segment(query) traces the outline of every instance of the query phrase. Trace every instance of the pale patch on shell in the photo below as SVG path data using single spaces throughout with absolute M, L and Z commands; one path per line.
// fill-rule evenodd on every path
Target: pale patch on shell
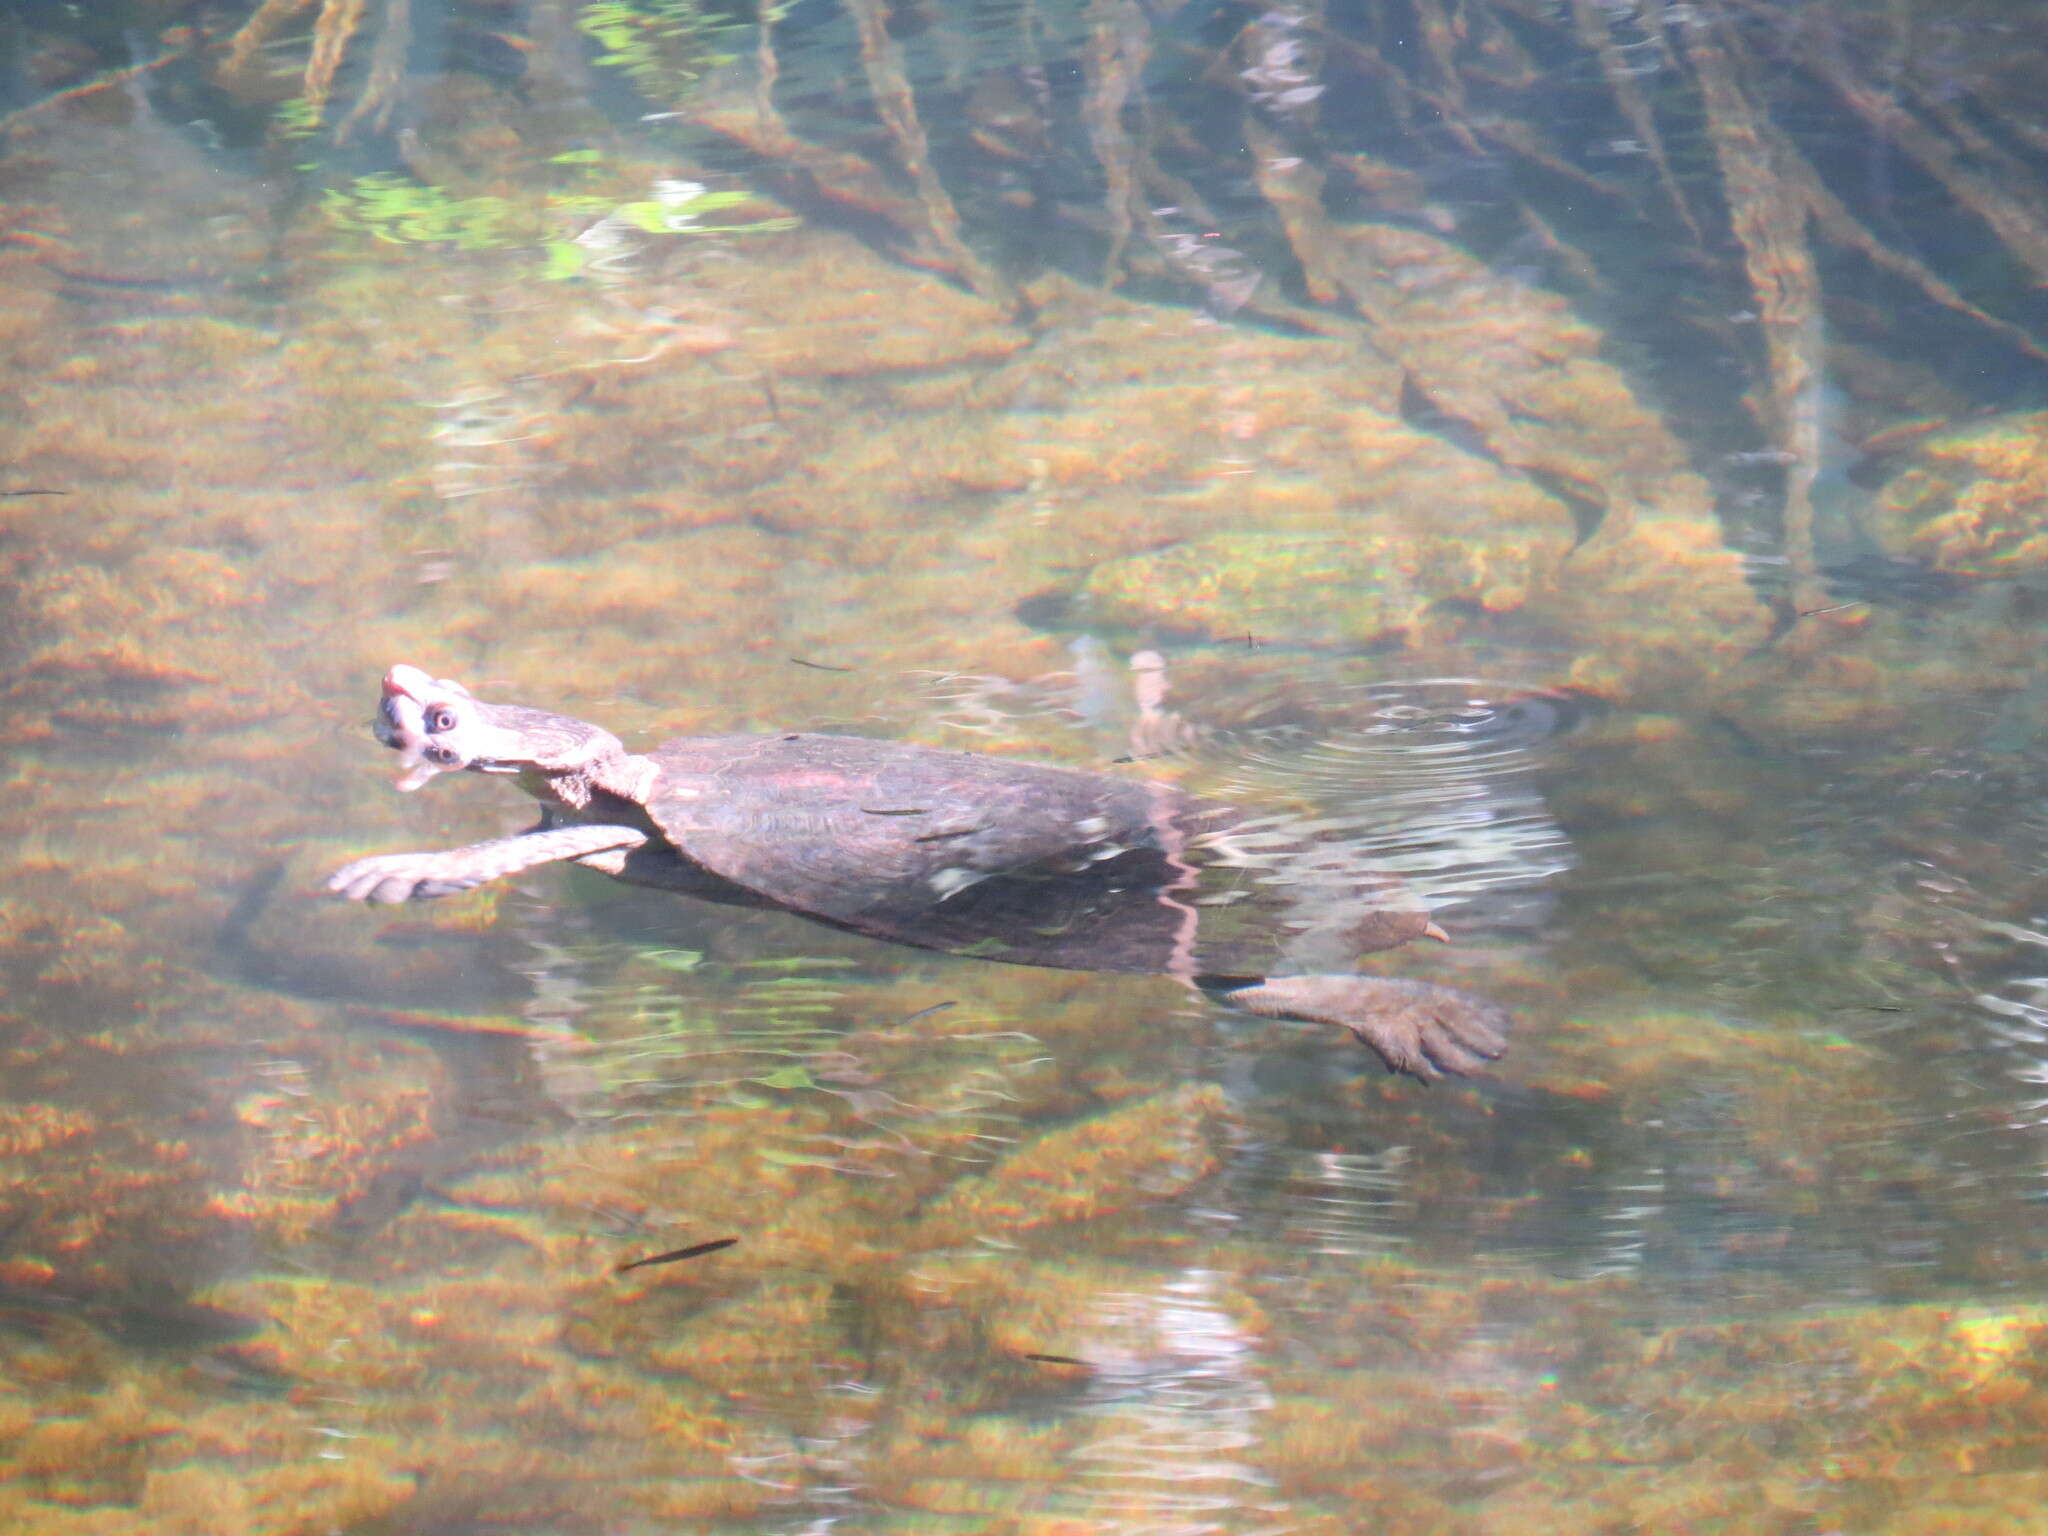
M 959 867 L 950 867 L 938 870 L 928 877 L 928 882 L 942 901 L 987 877 L 981 872 Z

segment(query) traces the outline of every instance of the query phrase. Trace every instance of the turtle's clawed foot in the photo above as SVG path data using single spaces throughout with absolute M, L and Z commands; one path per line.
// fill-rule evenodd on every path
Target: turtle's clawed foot
M 330 875 L 325 888 L 350 900 L 377 903 L 393 903 L 446 896 L 473 888 L 490 877 L 489 873 L 470 873 L 450 868 L 445 855 L 425 852 L 370 856 L 350 863 Z
M 1218 994 L 1227 1004 L 1261 1016 L 1343 1025 L 1380 1056 L 1388 1069 L 1427 1081 L 1445 1074 L 1466 1075 L 1481 1072 L 1504 1052 L 1511 1018 L 1504 1008 L 1449 987 L 1407 979 L 1322 975 L 1274 979 Z

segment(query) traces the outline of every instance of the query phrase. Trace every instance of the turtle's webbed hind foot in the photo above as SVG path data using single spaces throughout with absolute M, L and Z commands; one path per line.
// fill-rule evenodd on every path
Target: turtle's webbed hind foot
M 1484 999 L 1444 986 L 1406 979 L 1354 976 L 1316 975 L 1273 979 L 1214 994 L 1229 1005 L 1260 1016 L 1342 1025 L 1378 1054 L 1389 1070 L 1427 1081 L 1444 1074 L 1465 1075 L 1481 1072 L 1504 1052 L 1511 1019 L 1506 1010 Z

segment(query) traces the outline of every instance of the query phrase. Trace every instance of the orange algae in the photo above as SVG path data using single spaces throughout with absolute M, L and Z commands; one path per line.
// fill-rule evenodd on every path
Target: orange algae
M 925 1410 L 908 1414 L 890 1444 L 882 1491 L 893 1499 L 897 1482 L 934 1482 L 953 1489 L 976 1483 L 999 1494 L 1005 1483 L 1020 1490 L 1056 1487 L 1071 1468 L 1067 1458 L 1075 1434 L 1069 1426 L 1053 1426 L 1031 1419 L 991 1413 L 959 1417 Z
M 1936 568 L 1977 577 L 2024 575 L 2048 560 L 2048 435 L 2048 412 L 1996 418 L 1923 437 L 1904 465 L 1879 491 L 1875 513 L 1878 534 L 1897 552 L 1925 560 Z
M 929 1203 L 914 1238 L 921 1245 L 944 1246 L 1048 1223 L 1084 1220 L 1186 1191 L 1214 1171 L 1217 1163 L 1212 1141 L 1228 1120 L 1228 1103 L 1220 1087 L 1200 1083 L 1115 1108 L 1079 1124 L 1049 1131 L 1011 1154 L 990 1174 L 962 1178 Z

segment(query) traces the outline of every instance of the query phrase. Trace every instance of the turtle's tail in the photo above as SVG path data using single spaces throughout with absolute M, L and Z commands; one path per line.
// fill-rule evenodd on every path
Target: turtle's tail
M 1205 979 L 1202 990 L 1225 1005 L 1264 1017 L 1341 1025 L 1377 1053 L 1389 1070 L 1429 1081 L 1447 1073 L 1460 1076 L 1481 1072 L 1503 1053 L 1512 1019 L 1506 1010 L 1483 999 L 1449 987 L 1414 980 L 1346 975 L 1309 975 L 1253 981 Z

